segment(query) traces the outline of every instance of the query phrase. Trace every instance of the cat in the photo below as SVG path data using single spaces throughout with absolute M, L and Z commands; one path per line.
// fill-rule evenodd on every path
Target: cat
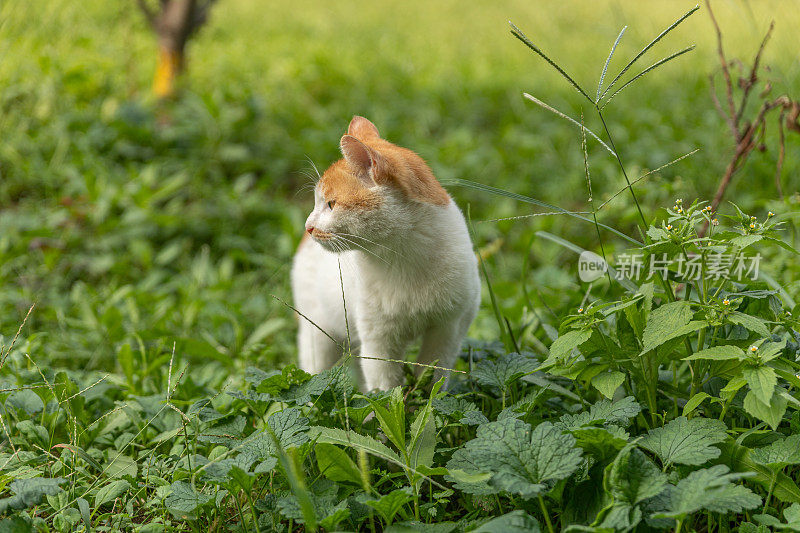
M 375 125 L 364 117 L 354 116 L 339 144 L 343 158 L 333 163 L 320 178 L 314 189 L 315 206 L 306 221 L 306 233 L 293 258 L 292 288 L 299 319 L 298 346 L 300 368 L 313 374 L 332 367 L 343 354 L 342 346 L 349 340 L 359 354 L 365 390 L 388 390 L 404 382 L 403 364 L 386 360 L 403 361 L 408 344 L 422 338 L 417 362 L 452 369 L 469 327 L 477 313 L 480 302 L 480 283 L 477 261 L 463 214 L 420 156 L 381 138 Z M 436 369 L 433 378 L 447 377 L 447 371 Z

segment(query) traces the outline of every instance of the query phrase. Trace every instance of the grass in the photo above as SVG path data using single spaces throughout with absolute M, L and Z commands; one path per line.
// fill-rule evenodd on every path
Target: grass
M 196 401 L 208 397 L 222 413 L 231 406 L 218 391 L 247 388 L 246 368 L 276 369 L 295 359 L 293 314 L 276 297 L 289 301 L 288 266 L 311 199 L 299 192 L 312 165 L 324 167 L 337 156 L 338 140 L 353 113 L 369 116 L 389 139 L 417 150 L 446 184 L 466 179 L 542 200 L 568 210 L 587 211 L 583 153 L 579 131 L 522 97 L 523 90 L 572 116 L 586 115 L 587 126 L 598 134 L 604 130 L 576 91 L 507 32 L 509 18 L 585 87 L 593 87 L 616 34 L 629 25 L 611 63 L 608 76 L 692 4 L 606 3 L 595 9 L 574 1 L 545 8 L 525 1 L 465 8 L 463 3 L 411 1 L 390 9 L 381 4 L 326 6 L 304 1 L 266 4 L 245 0 L 222 0 L 190 48 L 189 70 L 181 99 L 158 105 L 148 96 L 155 63 L 154 41 L 133 3 L 44 1 L 3 3 L 0 14 L 0 334 L 6 347 L 35 303 L 2 371 L 3 388 L 56 381 L 63 370 L 83 389 L 108 376 L 89 390 L 95 404 L 81 424 L 119 402 L 134 402 L 140 421 L 108 432 L 114 440 L 127 433 L 148 436 L 134 443 L 145 448 L 183 420 L 174 410 L 154 411 L 147 398 L 181 384 L 170 405 L 184 412 Z M 710 22 L 702 10 L 655 47 L 645 65 L 693 43 L 698 47 L 632 85 L 603 111 L 631 179 L 694 149 L 699 152 L 640 183 L 635 189 L 649 223 L 677 198 L 711 198 L 732 149 L 724 123 L 710 104 L 707 75 L 718 68 Z M 598 235 L 589 224 L 559 215 L 496 221 L 545 211 L 509 198 L 450 184 L 459 205 L 468 206 L 497 304 L 520 344 L 542 353 L 564 316 L 579 307 L 589 292 L 576 278 L 575 255 L 537 233 L 544 230 L 588 249 L 598 249 Z M 774 37 L 765 54 L 775 92 L 797 96 L 800 79 L 793 34 L 800 15 L 776 2 L 762 2 L 755 11 L 740 3 L 715 6 L 730 57 L 750 57 L 772 17 L 778 19 Z M 783 179 L 786 201 L 776 199 L 773 152 L 756 153 L 727 194 L 748 212 L 774 211 L 789 224 L 784 238 L 797 245 L 798 135 L 789 134 Z M 591 138 L 587 139 L 595 206 L 603 203 L 626 184 L 615 161 Z M 597 213 L 598 221 L 637 237 L 637 208 L 624 193 Z M 792 298 L 800 295 L 796 257 L 768 248 L 765 265 Z M 469 336 L 488 343 L 506 334 L 486 300 Z M 51 442 L 70 442 L 64 421 L 37 411 L 42 428 L 52 423 Z M 603 231 L 607 254 L 627 245 Z M 261 423 L 261 406 L 246 415 L 249 424 Z M 598 283 L 595 295 L 613 297 L 613 288 Z M 187 450 L 172 449 L 181 461 L 192 459 Z M 470 434 L 459 428 L 452 438 L 462 441 Z M 767 146 L 774 146 L 775 128 L 768 130 Z M 286 466 L 297 459 L 279 454 Z

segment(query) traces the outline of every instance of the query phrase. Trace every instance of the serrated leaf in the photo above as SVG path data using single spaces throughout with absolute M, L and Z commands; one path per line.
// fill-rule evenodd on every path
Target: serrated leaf
M 353 483 L 357 485 L 361 485 L 361 472 L 355 463 L 345 451 L 331 444 L 318 442 L 314 448 L 318 466 L 321 474 L 332 481 Z
M 779 439 L 767 446 L 751 450 L 750 457 L 755 462 L 775 468 L 782 469 L 789 465 L 800 464 L 800 435 L 792 435 L 786 438 Z
M 689 399 L 685 405 L 682 412 L 682 416 L 687 416 L 693 412 L 698 406 L 702 404 L 704 400 L 711 397 L 710 395 L 702 391 L 697 393 Z
M 664 464 L 673 464 L 700 465 L 720 455 L 720 450 L 713 445 L 725 440 L 727 436 L 725 424 L 718 420 L 699 418 L 688 419 L 682 416 L 671 421 L 663 427 L 650 430 L 646 436 L 639 442 L 640 446 L 656 454 Z
M 629 445 L 620 452 L 612 464 L 606 475 L 605 484 L 614 499 L 615 503 L 624 503 L 632 507 L 660 494 L 667 486 L 667 476 L 659 470 L 657 466 L 633 445 Z
M 614 426 L 607 428 L 596 428 L 592 427 L 575 429 L 571 431 L 572 435 L 576 438 L 576 443 L 586 454 L 591 455 L 600 463 L 604 463 L 609 461 L 615 457 L 627 444 L 627 436 L 624 431 Z
M 514 381 L 526 374 L 534 371 L 539 365 L 537 360 L 518 353 L 510 353 L 500 356 L 497 360 L 485 359 L 478 362 L 472 370 L 472 377 L 480 384 L 488 387 L 492 387 L 503 390 Z
M 115 480 L 100 489 L 95 496 L 95 507 L 99 507 L 106 503 L 111 502 L 128 490 L 131 486 L 129 482 L 125 480 Z
M 731 323 L 740 325 L 747 329 L 756 333 L 762 337 L 769 337 L 770 333 L 769 330 L 763 320 L 748 314 L 736 311 L 732 311 L 727 315 L 727 319 Z
M 540 533 L 540 526 L 537 520 L 521 510 L 516 510 L 493 519 L 487 522 L 472 532 L 477 533 Z
M 682 358 L 685 360 L 696 360 L 700 359 L 713 360 L 720 360 L 741 359 L 745 358 L 745 353 L 741 348 L 731 345 L 726 345 L 724 346 L 717 346 L 698 351 L 688 357 Z
M 677 337 L 676 333 L 689 324 L 693 315 L 690 302 L 682 300 L 665 304 L 652 311 L 648 317 L 642 339 L 643 347 L 643 352 L 650 351 L 668 340 Z
M 777 377 L 774 369 L 767 366 L 757 366 L 747 365 L 742 370 L 742 374 L 756 398 L 765 404 L 769 403 L 774 393 L 777 382 Z
M 377 510 L 387 525 L 392 523 L 396 514 L 400 511 L 405 504 L 412 500 L 412 491 L 410 487 L 405 487 L 395 490 L 385 495 L 381 496 L 379 500 L 366 500 L 362 502 Z
M 590 329 L 584 330 L 571 330 L 558 337 L 551 345 L 548 360 L 560 360 L 565 358 L 571 353 L 573 349 L 588 341 L 592 333 Z
M 721 463 L 730 466 L 734 471 L 755 474 L 751 479 L 762 486 L 765 491 L 773 488 L 773 495 L 780 500 L 787 503 L 800 503 L 800 487 L 787 475 L 752 460 L 750 456 L 753 451 L 731 440 L 727 440 L 719 445 L 723 452 L 719 459 Z
M 311 426 L 309 435 L 317 442 L 333 444 L 355 448 L 389 461 L 402 466 L 399 455 L 380 442 L 370 437 L 359 434 L 352 430 L 348 431 L 336 428 L 329 428 L 317 426 Z
M 7 498 L 0 499 L 0 514 L 7 512 L 10 509 L 24 509 L 39 504 L 43 496 L 50 496 L 58 494 L 64 490 L 59 486 L 67 481 L 65 478 L 47 478 L 35 477 L 27 479 L 17 479 L 8 484 L 8 489 L 15 495 Z
M 752 390 L 747 392 L 743 402 L 743 406 L 746 412 L 752 416 L 769 424 L 772 429 L 776 430 L 782 419 L 787 407 L 787 400 L 780 394 L 775 393 L 767 404 L 759 400 Z
M 733 482 L 741 478 L 742 474 L 729 473 L 728 467 L 724 465 L 716 465 L 712 467 L 692 472 L 678 483 L 671 491 L 669 510 L 664 513 L 657 514 L 656 517 L 666 517 L 679 518 L 704 509 L 712 512 L 723 513 L 739 513 L 746 509 L 753 509 L 761 504 L 761 498 L 742 485 L 735 485 Z
M 615 391 L 625 381 L 625 374 L 618 371 L 610 371 L 601 373 L 593 377 L 590 383 L 607 398 L 612 399 Z
M 165 507 L 176 519 L 191 519 L 196 517 L 198 510 L 209 503 L 213 500 L 213 496 L 200 493 L 193 488 L 190 484 L 183 481 L 174 481 L 171 486 L 171 492 L 165 499 Z
M 602 400 L 592 405 L 588 411 L 584 411 L 574 415 L 570 414 L 563 415 L 555 425 L 564 430 L 568 431 L 587 426 L 596 425 L 600 423 L 627 426 L 632 418 L 639 414 L 641 408 L 632 395 L 616 401 Z
M 406 447 L 406 434 L 405 409 L 402 388 L 398 386 L 393 389 L 388 398 L 384 397 L 377 400 L 370 398 L 366 398 L 372 407 L 376 417 L 380 424 L 382 430 L 391 442 L 401 451 L 405 451 Z
M 734 245 L 742 250 L 751 245 L 761 240 L 763 237 L 762 235 L 754 234 L 750 234 L 746 235 L 741 235 L 734 237 L 730 239 L 730 244 Z
M 12 407 L 16 411 L 22 411 L 31 416 L 32 416 L 44 409 L 44 404 L 41 398 L 31 389 L 23 389 L 11 393 L 5 401 L 6 407 Z
M 275 401 L 293 402 L 300 406 L 313 401 L 329 391 L 337 397 L 342 397 L 352 395 L 356 389 L 349 372 L 347 366 L 337 366 L 314 375 L 307 381 L 297 384 L 292 384 L 288 389 L 274 396 Z
M 529 425 L 515 418 L 508 418 L 501 421 L 488 423 L 478 427 L 477 437 L 456 451 L 448 464 L 448 469 L 462 469 L 468 474 L 491 473 L 490 485 L 511 493 L 519 494 L 525 498 L 532 498 L 547 491 L 549 482 L 566 478 L 576 470 L 581 460 L 581 450 L 575 446 L 575 438 L 546 421 L 531 431 Z

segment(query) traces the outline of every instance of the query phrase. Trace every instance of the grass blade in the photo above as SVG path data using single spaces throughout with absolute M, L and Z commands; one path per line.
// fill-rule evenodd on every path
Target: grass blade
M 620 41 L 628 26 L 624 26 L 615 41 L 604 65 L 598 85 L 595 102 L 596 105 L 599 102 L 601 97 L 600 92 L 602 89 L 602 87 L 607 70 L 613 55 Z
M 590 102 L 594 104 L 592 100 L 573 78 L 568 75 L 563 69 L 545 54 L 523 34 L 521 30 L 510 21 L 508 22 L 511 27 L 511 33 L 553 67 L 577 90 Z
M 588 153 L 586 147 L 586 139 L 585 128 L 582 128 L 581 145 L 584 162 L 584 166 L 588 195 L 588 201 L 591 207 L 592 220 L 593 220 L 597 234 L 603 260 L 608 264 L 608 261 L 605 254 L 604 246 L 602 237 L 598 223 L 595 206 L 593 199 L 592 185 L 591 180 L 588 162 Z M 609 279 L 609 284 L 611 284 L 611 275 L 607 270 L 606 272 Z M 583 125 L 583 115 L 581 115 L 581 125 Z
M 694 49 L 696 45 L 692 45 L 672 54 L 658 61 L 632 78 L 610 95 L 601 107 L 602 110 L 616 95 L 629 85 L 649 72 L 669 61 L 678 57 Z
M 480 268 L 486 283 L 495 317 L 498 324 L 499 330 L 504 338 L 504 343 L 508 351 L 512 351 L 514 348 L 513 336 L 511 332 L 510 326 L 504 318 L 500 310 L 482 254 L 477 253 L 478 257 Z M 473 244 L 477 243 L 476 237 L 470 214 L 470 208 L 468 204 L 467 209 L 467 216 L 468 228 Z
M 537 231 L 536 235 L 560 245 L 565 248 L 579 255 L 586 250 L 581 247 L 562 238 L 545 231 Z M 635 294 L 639 289 L 637 285 L 627 278 L 618 276 L 616 271 L 607 261 L 609 276 L 616 280 L 628 291 Z
M 528 93 L 523 93 L 523 96 L 543 108 L 570 122 L 587 133 L 595 139 L 608 151 L 613 155 L 616 156 L 615 152 L 595 134 L 590 130 L 574 119 L 554 108 L 545 103 Z
M 548 203 L 530 197 L 507 191 L 476 182 L 460 179 L 448 180 L 447 183 L 455 185 L 468 187 L 477 190 L 507 197 L 519 201 L 547 208 L 562 214 L 570 216 L 592 224 L 595 224 L 591 219 Z M 612 227 L 598 222 L 598 225 L 631 243 L 641 247 L 642 243 Z
M 661 166 L 655 169 L 651 170 L 640 176 L 630 184 L 634 185 L 651 175 L 660 171 L 667 167 L 672 165 L 694 154 L 701 149 L 697 148 Z M 627 186 L 620 189 L 612 195 L 598 207 L 598 211 L 602 210 L 608 203 L 628 189 Z
M 637 54 L 617 75 L 608 86 L 601 96 L 601 98 L 613 87 L 620 77 L 624 75 L 633 64 L 666 35 L 681 23 L 699 9 L 699 5 L 697 5 L 682 16 L 671 25 L 663 31 Z

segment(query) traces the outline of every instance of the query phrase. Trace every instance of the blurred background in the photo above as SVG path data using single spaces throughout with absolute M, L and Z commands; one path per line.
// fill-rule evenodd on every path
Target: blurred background
M 218 0 L 186 44 L 182 74 L 170 81 L 181 60 L 165 54 L 146 15 L 157 17 L 162 5 L 131 0 L 36 0 L 3 2 L 0 7 L 0 332 L 7 346 L 34 303 L 16 347 L 53 367 L 117 372 L 120 350 L 132 350 L 138 366 L 130 381 L 160 380 L 171 353 L 194 365 L 188 382 L 213 387 L 248 365 L 271 367 L 295 360 L 294 315 L 279 299 L 290 302 L 289 264 L 313 198 L 306 186 L 315 164 L 321 171 L 338 157 L 338 142 L 354 113 L 371 118 L 385 138 L 421 153 L 464 210 L 468 207 L 500 306 L 524 344 L 535 344 L 536 328 L 527 328 L 538 307 L 553 310 L 553 317 L 577 306 L 587 288 L 578 281 L 575 254 L 536 235 L 541 229 L 593 250 L 600 245 L 593 226 L 561 215 L 526 217 L 546 209 L 456 184 L 462 178 L 579 211 L 589 209 L 579 129 L 522 97 L 524 91 L 603 132 L 594 110 L 557 72 L 509 33 L 509 19 L 593 95 L 606 57 L 622 26 L 629 26 L 609 67 L 607 82 L 646 44 L 693 6 L 694 2 L 562 1 L 458 2 L 454 1 L 348 2 Z M 699 152 L 638 182 L 636 190 L 648 221 L 660 218 L 676 198 L 711 200 L 737 145 L 711 97 L 711 76 L 723 107 L 726 100 L 714 28 L 705 5 L 652 48 L 631 73 L 693 43 L 698 47 L 633 83 L 604 109 L 604 115 L 631 180 L 697 148 Z M 797 29 L 800 25 L 798 1 L 716 1 L 712 3 L 731 64 L 734 89 L 738 92 L 772 19 L 776 25 L 761 59 L 758 84 L 741 121 L 757 116 L 760 104 L 783 95 L 797 99 L 800 80 Z M 775 109 L 766 118 L 764 133 L 732 179 L 721 210 L 731 213 L 728 199 L 760 217 L 770 209 L 787 221 L 786 241 L 797 245 L 800 134 L 787 127 L 792 109 Z M 597 142 L 589 139 L 588 152 L 595 205 L 626 185 L 617 164 Z M 599 221 L 638 237 L 635 208 L 628 193 L 619 195 L 598 214 Z M 773 273 L 793 296 L 799 294 L 797 261 L 791 255 L 766 252 Z M 489 307 L 485 305 L 470 337 L 489 341 L 501 335 Z M 602 235 L 608 250 L 623 246 L 609 233 Z M 782 136 L 786 153 L 776 178 Z

